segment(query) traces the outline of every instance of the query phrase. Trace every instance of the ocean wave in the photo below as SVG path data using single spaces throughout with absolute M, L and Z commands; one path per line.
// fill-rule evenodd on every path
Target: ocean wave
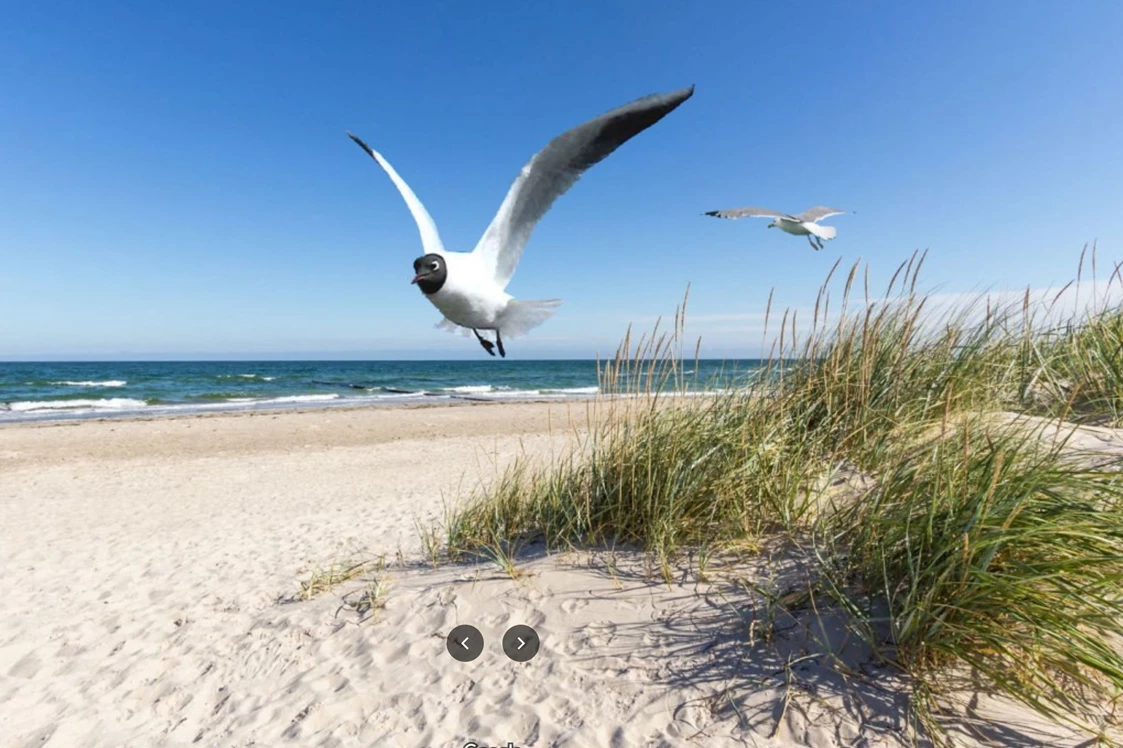
M 228 412 L 261 409 L 281 409 L 293 407 L 342 407 L 421 401 L 433 398 L 444 401 L 469 400 L 486 402 L 561 401 L 591 397 L 601 394 L 597 387 L 583 387 L 531 389 L 497 388 L 487 385 L 467 385 L 443 391 L 408 391 L 372 393 L 353 396 L 335 393 L 325 394 L 304 394 L 266 398 L 231 396 L 207 401 L 173 402 L 127 398 L 83 399 L 38 401 L 18 401 L 0 404 L 0 421 L 45 420 L 74 418 L 128 416 L 132 413 L 158 416 L 210 412 Z M 727 394 L 729 390 L 679 392 L 674 395 L 689 397 L 711 397 Z M 643 393 L 610 393 L 603 393 L 611 399 L 627 399 L 645 397 Z
M 523 390 L 501 389 L 484 392 L 462 393 L 457 393 L 454 397 L 467 395 L 471 397 L 477 397 L 483 400 L 496 400 L 507 399 L 530 398 L 540 396 L 543 394 L 541 390 Z
M 287 396 L 254 401 L 260 403 L 288 403 L 311 402 L 327 401 L 339 399 L 340 395 L 333 393 L 331 394 L 323 394 L 303 395 Z
M 121 387 L 127 385 L 127 381 L 121 380 L 91 381 L 73 381 L 66 380 L 50 382 L 50 384 L 58 386 L 89 387 Z
M 492 385 L 465 385 L 459 386 L 441 388 L 441 392 L 450 392 L 458 394 L 488 394 L 497 391 Z
M 461 398 L 485 400 L 510 400 L 547 398 L 548 399 L 560 399 L 596 395 L 600 391 L 597 386 L 564 388 L 520 389 L 515 389 L 507 387 L 494 387 L 487 384 L 446 388 L 432 394 L 442 395 L 453 398 Z
M 427 394 L 425 390 L 410 390 L 397 387 L 385 386 L 379 386 L 375 387 L 362 387 L 369 392 L 379 392 L 397 395 L 410 395 L 415 396 Z
M 252 379 L 262 381 L 274 381 L 276 377 L 260 375 L 255 373 L 244 373 L 242 374 L 224 374 L 218 375 L 218 378 L 230 379 L 231 378 L 237 378 Z
M 121 410 L 148 407 L 146 401 L 129 398 L 107 398 L 105 399 L 85 399 L 42 401 L 16 401 L 8 404 L 8 409 L 15 412 L 29 412 L 43 410 L 63 410 L 90 409 Z

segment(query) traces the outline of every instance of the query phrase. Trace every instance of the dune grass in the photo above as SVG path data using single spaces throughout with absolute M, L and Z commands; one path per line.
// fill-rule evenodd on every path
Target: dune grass
M 447 521 L 447 552 L 452 556 L 498 548 L 505 558 L 524 543 L 540 539 L 551 549 L 608 544 L 641 546 L 670 568 L 670 560 L 689 550 L 750 552 L 777 535 L 814 548 L 826 586 L 855 612 L 874 599 L 890 610 L 890 639 L 877 644 L 914 679 L 918 711 L 930 715 L 946 689 L 941 673 L 965 667 L 985 682 L 1050 716 L 1095 730 L 1097 698 L 1123 693 L 1123 516 L 1119 464 L 1089 467 L 1055 438 L 1050 441 L 1025 423 L 991 417 L 1006 410 L 1071 420 L 1119 422 L 1123 409 L 1123 307 L 1104 301 L 1057 322 L 1055 302 L 994 304 L 984 299 L 942 311 L 916 290 L 924 256 L 916 254 L 899 268 L 882 297 L 871 300 L 867 274 L 856 264 L 844 279 L 838 311 L 832 313 L 832 269 L 803 328 L 795 311 L 771 317 L 770 356 L 743 386 L 701 398 L 684 354 L 685 299 L 669 330 L 624 343 L 602 370 L 602 397 L 588 407 L 608 410 L 571 456 L 543 468 L 517 463 Z M 848 492 L 834 489 L 840 476 L 860 476 L 867 488 Z M 1107 284 L 1122 284 L 1118 264 Z
M 1079 416 L 1101 417 L 1114 424 L 1123 423 L 1123 316 L 1118 309 L 1110 309 L 1098 314 L 1086 323 L 1064 335 L 1052 353 L 1053 357 L 1050 368 L 1068 383 L 1071 405 Z
M 1086 468 L 1079 456 L 1066 454 L 1064 441 L 1044 437 L 1037 426 L 996 425 L 977 415 L 961 423 L 939 426 L 939 435 L 907 443 L 892 438 L 883 445 L 871 488 L 823 524 L 832 537 L 830 559 L 846 558 L 836 574 L 854 595 L 888 601 L 895 658 L 912 673 L 921 692 L 936 698 L 945 677 L 943 666 L 964 666 L 991 684 L 1054 719 L 1087 724 L 1096 710 L 1088 708 L 1104 685 L 1123 687 L 1123 656 L 1119 647 L 1123 624 L 1123 483 L 1116 472 Z

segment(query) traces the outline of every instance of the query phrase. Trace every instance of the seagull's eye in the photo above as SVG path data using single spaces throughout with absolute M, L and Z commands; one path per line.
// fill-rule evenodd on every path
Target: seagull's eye
M 434 271 L 438 271 L 440 266 L 438 261 L 433 261 L 430 265 L 431 270 Z

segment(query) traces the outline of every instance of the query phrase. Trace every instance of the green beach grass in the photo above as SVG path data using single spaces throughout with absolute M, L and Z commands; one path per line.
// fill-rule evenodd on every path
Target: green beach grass
M 865 634 L 889 662 L 911 677 L 915 713 L 930 735 L 939 740 L 939 711 L 955 681 L 946 675 L 963 671 L 1055 720 L 1071 723 L 1106 741 L 1113 701 L 1123 692 L 1123 491 L 1119 461 L 1093 461 L 1070 447 L 1065 436 L 1080 423 L 1120 425 L 1123 418 L 1123 307 L 1107 300 L 1123 280 L 1116 264 L 1098 302 L 1057 321 L 1055 301 L 994 304 L 984 299 L 942 311 L 916 291 L 924 255 L 915 255 L 899 268 L 883 297 L 870 299 L 867 274 L 856 264 L 846 275 L 837 312 L 832 314 L 831 283 L 837 264 L 822 287 L 811 320 L 770 312 L 774 343 L 764 367 L 747 385 L 710 397 L 683 397 L 694 388 L 684 338 L 685 300 L 668 330 L 623 343 L 614 359 L 603 366 L 602 391 L 612 394 L 588 406 L 608 410 L 569 457 L 542 468 L 518 462 L 448 518 L 442 532 L 450 558 L 481 553 L 508 561 L 528 542 L 543 542 L 550 550 L 626 545 L 645 549 L 668 577 L 676 559 L 750 553 L 778 539 L 805 549 L 818 567 L 807 596 L 824 596 L 854 614 L 854 630 Z M 888 610 L 888 633 L 873 636 L 872 609 Z M 1086 262 L 1082 253 L 1076 291 Z

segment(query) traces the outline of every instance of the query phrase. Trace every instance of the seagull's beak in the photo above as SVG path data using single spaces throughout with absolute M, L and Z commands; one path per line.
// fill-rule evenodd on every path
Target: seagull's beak
M 419 282 L 424 276 L 425 275 L 421 273 L 417 273 L 411 281 L 411 284 L 415 284 Z

